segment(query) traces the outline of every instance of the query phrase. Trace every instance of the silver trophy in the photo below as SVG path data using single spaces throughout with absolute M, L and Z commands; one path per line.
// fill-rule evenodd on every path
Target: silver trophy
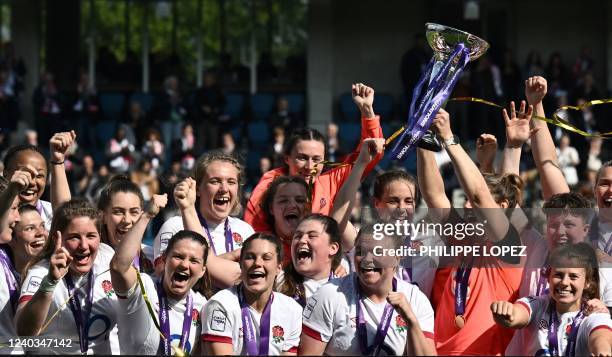
M 451 57 L 460 45 L 464 46 L 469 54 L 468 58 L 470 62 L 476 60 L 486 52 L 489 47 L 488 43 L 482 39 L 466 32 L 450 27 L 433 23 L 426 23 L 426 38 L 434 53 L 432 60 L 433 64 L 428 78 L 424 78 L 424 86 L 428 87 L 424 94 L 420 96 L 421 89 L 419 85 L 414 89 L 419 91 L 418 108 L 426 105 L 441 91 L 430 88 L 432 83 L 437 77 L 441 70 L 445 70 L 444 78 L 437 79 L 451 83 L 444 88 L 449 96 L 456 80 L 466 63 L 459 63 L 459 56 Z M 414 135 L 421 136 L 415 144 L 419 147 L 433 151 L 441 151 L 441 146 L 434 134 L 428 129 L 433 118 L 422 110 L 414 112 L 411 104 L 410 120 L 416 120 L 418 126 L 409 133 L 408 137 Z M 395 153 L 403 151 L 404 153 L 410 149 L 410 143 L 401 150 L 394 151 Z M 443 107 L 447 99 L 440 105 Z M 438 112 L 435 108 L 433 115 Z M 399 155 L 397 159 L 403 159 Z M 414 143 L 416 139 L 409 142 Z M 427 76 L 427 72 L 422 75 Z M 423 129 L 427 131 L 423 134 Z

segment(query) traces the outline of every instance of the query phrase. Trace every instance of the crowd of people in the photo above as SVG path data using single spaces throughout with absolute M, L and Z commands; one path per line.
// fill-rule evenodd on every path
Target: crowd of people
M 443 108 L 436 114 L 432 127 L 442 144 L 466 198 L 463 211 L 451 203 L 434 152 L 417 148 L 417 176 L 398 169 L 375 174 L 373 181 L 372 223 L 353 220 L 359 189 L 383 157 L 386 148 L 380 120 L 373 107 L 375 90 L 361 83 L 351 86 L 353 100 L 361 115 L 360 145 L 340 163 L 326 168 L 326 137 L 314 128 L 292 130 L 282 148 L 283 165 L 263 173 L 242 209 L 245 174 L 242 162 L 223 150 L 208 151 L 196 160 L 189 175 L 177 179 L 164 194 L 146 190 L 129 169 L 100 183 L 97 196 L 91 200 L 71 188 L 67 173 L 69 154 L 81 139 L 71 130 L 52 134 L 48 153 L 29 143 L 8 148 L 0 188 L 0 330 L 1 353 L 209 355 L 612 355 L 612 275 L 609 267 L 612 251 L 612 162 L 603 163 L 594 178 L 594 202 L 572 189 L 547 124 L 532 117 L 543 114 L 548 85 L 544 77 L 532 76 L 524 84 L 525 101 L 502 112 L 505 144 L 498 169 L 494 165 L 496 150 L 490 137 L 484 137 L 475 163 L 453 133 L 452 118 Z M 542 194 L 545 229 L 540 232 L 524 208 L 521 156 L 528 139 Z M 430 234 L 414 228 L 400 232 L 388 229 L 419 221 L 453 227 Z M 394 253 L 423 247 L 461 253 L 416 255 Z M 152 223 L 171 202 L 177 212 L 157 229 Z M 423 219 L 416 209 L 422 200 L 429 207 Z M 152 228 L 155 235 L 152 245 L 142 240 Z M 503 252 L 498 254 L 475 254 L 478 250 Z M 47 191 L 51 202 L 41 198 Z

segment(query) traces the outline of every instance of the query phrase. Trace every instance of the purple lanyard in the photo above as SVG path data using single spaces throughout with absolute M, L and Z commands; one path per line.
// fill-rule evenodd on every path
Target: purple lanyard
M 243 330 L 243 341 L 246 348 L 247 356 L 263 356 L 268 355 L 269 347 L 269 341 L 271 318 L 271 307 L 274 297 L 274 293 L 271 293 L 270 297 L 262 313 L 260 323 L 259 347 L 257 344 L 257 340 L 254 326 L 250 316 L 249 307 L 243 295 L 242 288 L 243 290 L 242 284 L 236 289 L 238 290 L 239 300 L 241 311 Z
M 18 298 L 18 285 L 16 277 L 17 276 L 17 272 L 3 246 L 0 246 L 0 264 L 4 273 L 6 282 L 9 292 L 9 297 L 11 305 L 15 312 L 16 305 Z
M 88 332 L 89 318 L 92 309 L 94 290 L 94 280 L 95 276 L 93 266 L 87 276 L 88 284 L 87 296 L 85 298 L 85 309 L 83 312 L 79 300 L 79 290 L 75 289 L 74 283 L 69 272 L 64 278 L 68 292 L 72 297 L 69 301 L 69 306 L 74 318 L 79 337 L 80 350 L 82 354 L 87 354 L 89 341 Z
M 416 101 L 420 96 L 422 88 L 425 82 L 430 76 L 434 67 L 433 60 L 430 62 L 427 69 L 423 74 L 413 93 L 413 97 L 411 103 L 407 129 L 402 134 L 392 150 L 392 156 L 396 159 L 400 160 L 405 158 L 405 154 L 421 139 L 432 122 L 435 115 L 451 93 L 452 89 L 469 61 L 469 50 L 460 42 L 443 66 L 435 75 L 433 79 L 429 84 L 426 93 L 415 109 L 415 105 Z M 449 81 L 448 77 L 451 65 L 458 57 L 458 63 Z M 406 142 L 408 136 L 410 140 Z
M 140 266 L 140 253 L 136 255 L 133 260 L 133 264 L 137 270 L 141 271 Z
M 158 355 L 160 352 L 165 356 L 171 356 L 171 341 L 172 339 L 170 331 L 169 311 L 168 300 L 163 287 L 163 281 L 159 281 L 157 284 L 157 289 L 159 304 L 159 315 L 161 332 L 165 337 L 159 341 Z M 181 338 L 179 344 L 179 348 L 184 351 L 189 339 L 192 321 L 192 317 L 193 301 L 191 291 L 187 294 Z
M 549 351 L 552 356 L 559 356 L 558 331 L 560 323 L 559 323 L 555 307 L 555 303 L 551 299 L 549 306 L 549 317 L 550 315 L 548 335 Z M 567 345 L 564 356 L 575 356 L 576 343 L 579 327 L 584 317 L 582 309 L 575 317 L 571 326 L 570 333 L 569 333 Z
M 455 316 L 462 316 L 465 314 L 465 310 L 467 299 L 467 292 L 469 284 L 469 279 L 472 267 L 472 261 L 468 264 L 462 263 L 461 267 L 457 270 L 455 278 L 455 287 L 454 291 L 455 299 Z
M 224 232 L 225 230 L 225 244 L 226 252 L 230 252 L 234 250 L 233 240 L 232 236 L 233 236 L 231 229 L 229 225 L 229 217 L 227 217 L 225 221 Z M 210 244 L 213 251 L 215 255 L 217 255 L 216 248 L 215 250 L 214 240 L 210 232 L 206 220 L 198 210 L 198 217 L 202 226 L 206 232 L 210 240 Z
M 358 278 L 356 277 L 354 282 L 356 290 L 357 304 L 356 308 L 357 318 L 357 324 L 356 329 L 362 355 L 377 356 L 379 353 L 382 347 L 390 325 L 394 309 L 392 305 L 386 303 L 372 346 L 368 346 L 366 321 L 362 311 L 363 308 L 361 298 L 362 300 Z M 397 280 L 393 277 L 392 288 L 393 292 L 397 291 Z
M 600 221 L 596 216 L 591 222 L 591 228 L 588 233 L 590 240 L 592 245 L 595 250 L 599 249 L 599 245 L 600 233 L 599 225 Z M 609 255 L 612 255 L 612 236 L 609 236 L 604 248 L 604 252 Z

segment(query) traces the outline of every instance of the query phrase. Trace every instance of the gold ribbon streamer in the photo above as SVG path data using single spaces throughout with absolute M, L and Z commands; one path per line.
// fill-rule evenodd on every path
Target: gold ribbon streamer
M 548 118 L 535 115 L 531 117 L 562 128 L 566 130 L 580 135 L 586 137 L 607 139 L 612 138 L 612 132 L 609 132 L 597 134 L 589 133 L 578 128 L 559 116 L 559 112 L 565 110 L 582 110 L 591 106 L 612 103 L 612 99 L 598 99 L 581 104 L 583 105 L 575 106 L 568 105 L 558 108 L 552 115 L 553 119 Z M 465 102 L 472 102 L 479 103 L 498 108 L 503 109 L 504 107 L 495 103 L 483 99 L 472 97 L 456 97 L 451 99 L 448 101 Z
M 159 323 L 155 315 L 154 310 L 146 292 L 139 270 L 135 266 L 134 268 L 137 275 L 137 279 L 141 292 L 143 299 L 148 310 L 149 314 L 153 321 L 155 326 L 159 333 L 162 339 L 167 340 L 168 338 L 164 335 L 162 331 Z M 174 355 L 180 357 L 188 355 L 184 351 L 177 347 L 170 345 L 171 349 L 174 351 Z

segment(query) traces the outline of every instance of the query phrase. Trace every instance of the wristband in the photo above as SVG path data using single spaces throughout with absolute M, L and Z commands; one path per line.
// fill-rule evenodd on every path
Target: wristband
M 51 293 L 53 293 L 55 288 L 59 281 L 60 280 L 52 280 L 47 274 L 42 280 L 40 283 L 39 290 L 46 294 Z
M 65 161 L 66 160 L 61 160 L 63 161 L 51 161 L 49 162 L 53 165 L 63 165 Z

